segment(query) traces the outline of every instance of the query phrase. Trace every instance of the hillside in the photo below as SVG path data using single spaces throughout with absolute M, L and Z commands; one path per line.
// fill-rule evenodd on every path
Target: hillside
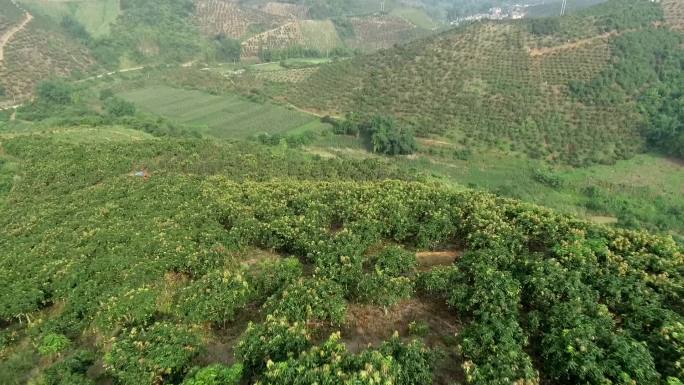
M 221 384 L 348 384 L 375 384 L 367 376 L 401 385 L 462 383 L 480 385 L 520 383 L 537 384 L 617 383 L 674 384 L 682 377 L 682 250 L 669 238 L 594 225 L 541 208 L 479 192 L 419 181 L 424 177 L 407 172 L 386 161 L 315 158 L 292 150 L 274 150 L 249 143 L 157 137 L 118 127 L 10 131 L 0 134 L 0 229 L 5 236 L 0 245 L 0 384 L 40 383 L 117 384 L 129 385 L 194 384 L 206 377 L 226 376 Z
M 227 0 L 198 0 L 196 7 L 196 21 L 203 33 L 209 36 L 214 36 L 222 34 L 235 39 L 241 39 L 255 33 L 276 28 L 286 22 L 286 18 L 271 13 L 263 12 L 250 8 L 241 6 L 237 1 Z
M 0 108 L 7 104 L 12 105 L 28 98 L 33 94 L 35 87 L 40 80 L 56 76 L 68 77 L 74 74 L 86 73 L 98 67 L 96 60 L 86 46 L 70 37 L 58 26 L 49 20 L 39 15 L 35 16 L 29 13 L 15 21 L 14 26 L 7 30 L 7 39 L 0 39 L 3 44 L 0 59 L 0 87 L 4 91 L 0 97 Z M 32 63 L 29 67 L 26 63 Z
M 599 162 L 608 162 L 627 157 L 642 149 L 645 141 L 640 134 L 640 122 L 644 119 L 637 111 L 634 101 L 642 87 L 648 87 L 658 75 L 654 59 L 658 50 L 666 50 L 676 55 L 681 54 L 680 35 L 654 26 L 664 18 L 660 5 L 640 0 L 630 0 L 628 9 L 623 2 L 613 1 L 561 18 L 513 22 L 486 22 L 463 26 L 437 36 L 368 56 L 325 66 L 295 89 L 286 93 L 285 97 L 299 107 L 336 115 L 348 112 L 395 115 L 412 126 L 419 134 L 436 136 L 465 146 L 480 145 L 578 165 Z M 628 76 L 617 71 L 641 72 L 639 77 L 618 88 L 624 88 L 610 102 L 582 99 L 573 88 L 580 84 L 595 84 L 597 78 Z M 625 52 L 646 39 L 652 39 L 662 46 L 651 51 Z
M 395 45 L 409 42 L 429 34 L 428 30 L 419 27 L 406 19 L 396 16 L 382 15 L 372 16 L 354 17 L 349 18 L 348 23 L 350 23 L 352 32 L 345 42 L 349 47 L 361 50 L 363 52 L 372 52 L 393 47 Z
M 62 1 L 40 0 L 20 0 L 22 4 L 34 13 L 40 13 L 51 18 L 59 23 L 66 17 L 70 17 L 82 25 L 89 34 L 97 38 L 109 35 L 111 24 L 115 22 L 120 12 L 120 5 L 118 0 L 68 0 Z
M 264 52 L 269 51 L 283 51 L 293 47 L 300 47 L 304 49 L 312 49 L 327 55 L 336 48 L 342 48 L 342 43 L 332 22 L 328 20 L 323 21 L 311 20 L 303 20 L 290 22 L 277 28 L 256 35 L 242 42 L 242 58 L 257 57 Z

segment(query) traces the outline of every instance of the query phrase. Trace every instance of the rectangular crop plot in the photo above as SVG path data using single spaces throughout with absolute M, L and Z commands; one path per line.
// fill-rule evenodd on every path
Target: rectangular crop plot
M 163 86 L 154 86 L 121 93 L 119 96 L 136 104 L 140 110 L 162 116 L 177 122 L 199 127 L 202 133 L 222 138 L 244 138 L 263 133 L 282 133 L 296 129 L 318 119 L 314 116 L 269 103 L 262 104 L 250 101 L 235 95 L 226 95 L 218 96 L 199 91 L 181 89 Z

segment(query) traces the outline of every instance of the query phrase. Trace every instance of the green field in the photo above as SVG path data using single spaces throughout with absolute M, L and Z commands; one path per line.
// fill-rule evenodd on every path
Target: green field
M 119 94 L 123 98 L 134 103 L 143 111 L 163 116 L 180 123 L 196 126 L 202 133 L 221 138 L 245 138 L 264 133 L 283 133 L 297 129 L 302 126 L 318 121 L 316 117 L 280 106 L 268 103 L 263 104 L 252 102 L 234 95 L 227 95 L 217 96 L 199 91 L 192 91 L 162 86 L 154 86 L 126 92 Z
M 118 0 L 85 0 L 63 1 L 37 0 L 22 0 L 23 3 L 32 10 L 36 10 L 54 19 L 58 22 L 66 15 L 70 15 L 83 25 L 89 33 L 95 37 L 106 36 L 109 32 L 111 23 L 116 20 L 120 12 Z

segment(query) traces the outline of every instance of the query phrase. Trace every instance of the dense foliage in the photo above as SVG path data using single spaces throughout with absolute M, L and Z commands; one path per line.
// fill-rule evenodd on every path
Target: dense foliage
M 640 110 L 644 114 L 643 133 L 656 148 L 682 156 L 683 140 L 682 118 L 683 114 L 681 89 L 684 82 L 682 67 L 684 61 L 683 36 L 679 33 L 662 29 L 646 29 L 641 31 L 625 33 L 613 41 L 612 46 L 615 57 L 615 62 L 598 76 L 587 83 L 577 82 L 570 83 L 570 89 L 573 94 L 585 103 L 601 105 L 609 105 L 636 100 Z
M 293 152 L 279 155 L 256 145 L 218 143 L 200 140 L 149 139 L 138 143 L 68 143 L 44 137 L 20 136 L 2 143 L 5 151 L 22 162 L 22 178 L 16 178 L 0 217 L 2 232 L 9 235 L 0 244 L 0 316 L 3 321 L 1 373 L 10 373 L 19 382 L 37 376 L 48 378 L 58 372 L 84 384 L 92 379 L 81 366 L 98 367 L 99 363 L 74 357 L 86 347 L 104 360 L 104 377 L 126 384 L 180 383 L 184 381 L 211 381 L 216 376 L 232 376 L 232 368 L 191 369 L 217 363 L 202 354 L 209 341 L 223 341 L 225 329 L 242 336 L 232 342 L 237 362 L 244 366 L 243 380 L 268 384 L 290 384 L 313 379 L 335 383 L 383 375 L 401 384 L 430 383 L 437 360 L 421 343 L 407 344 L 396 341 L 351 353 L 345 349 L 345 332 L 320 345 L 320 338 L 343 328 L 350 307 L 363 303 L 387 309 L 402 300 L 418 301 L 415 290 L 448 303 L 464 324 L 456 336 L 463 359 L 451 358 L 450 367 L 462 367 L 467 384 L 538 383 L 662 383 L 682 377 L 682 250 L 671 239 L 638 232 L 610 230 L 533 206 L 483 193 L 426 183 L 394 181 L 372 182 L 362 180 L 400 176 L 378 163 L 311 160 Z M 469 251 L 451 266 L 417 273 L 415 251 L 455 242 L 463 243 Z M 104 340 L 84 347 L 82 336 L 95 332 Z M 411 334 L 430 336 L 432 326 L 421 332 L 416 319 Z M 149 178 L 135 177 L 131 169 L 146 168 Z M 43 356 L 55 362 L 48 367 L 39 367 Z M 35 343 L 20 344 L 27 337 Z

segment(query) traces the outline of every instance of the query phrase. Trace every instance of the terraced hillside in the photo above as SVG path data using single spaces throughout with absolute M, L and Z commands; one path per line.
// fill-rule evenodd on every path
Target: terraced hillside
M 348 112 L 395 115 L 414 127 L 419 134 L 438 136 L 451 143 L 468 147 L 475 145 L 495 146 L 513 152 L 524 152 L 532 156 L 578 164 L 606 162 L 630 156 L 643 147 L 643 140 L 638 130 L 641 117 L 635 107 L 634 96 L 626 92 L 613 100 L 583 100 L 571 91 L 571 85 L 588 84 L 597 79 L 611 78 L 608 74 L 630 66 L 651 71 L 639 79 L 639 86 L 647 87 L 656 75 L 656 52 L 625 53 L 635 40 L 650 39 L 654 42 L 678 39 L 672 33 L 653 27 L 664 18 L 659 5 L 643 0 L 608 2 L 563 18 L 528 21 L 479 23 L 458 28 L 435 37 L 361 58 L 325 66 L 285 96 L 295 105 L 320 112 L 338 115 Z M 681 50 L 674 41 L 668 49 Z
M 300 4 L 296 4 L 277 2 L 269 2 L 260 7 L 260 10 L 264 12 L 269 14 L 288 18 L 292 19 L 296 19 L 300 20 L 309 18 L 309 11 L 308 7 Z
M 10 29 L 18 24 L 21 20 L 24 14 L 14 3 L 9 0 L 0 0 L 0 37 L 4 36 Z
M 198 0 L 196 4 L 196 10 L 195 21 L 205 35 L 212 36 L 222 34 L 235 39 L 240 39 L 247 36 L 253 31 L 258 32 L 271 29 L 276 28 L 286 22 L 285 18 L 263 12 L 247 7 L 241 6 L 237 0 Z
M 665 17 L 667 22 L 672 28 L 684 31 L 684 4 L 679 0 L 662 0 L 662 4 L 665 12 Z
M 338 47 L 343 46 L 341 41 L 334 25 L 330 20 L 303 20 L 288 23 L 275 29 L 264 32 L 242 42 L 242 53 L 243 57 L 257 57 L 261 51 L 278 50 L 283 50 L 290 47 L 299 46 L 305 48 L 315 49 L 323 53 L 329 52 Z
M 397 44 L 411 41 L 421 36 L 425 36 L 428 31 L 418 27 L 407 20 L 399 17 L 386 15 L 370 15 L 372 16 L 351 17 L 349 20 L 353 28 L 353 36 L 344 41 L 350 47 L 359 49 L 365 52 L 369 52 L 376 51 L 380 49 L 389 48 Z
M 0 84 L 5 90 L 5 98 L 14 103 L 25 100 L 30 97 L 37 83 L 41 80 L 57 76 L 69 76 L 77 72 L 85 72 L 95 67 L 96 63 L 85 46 L 67 37 L 58 29 L 54 28 L 50 22 L 39 17 L 28 22 L 25 27 L 12 36 L 11 40 L 4 46 L 3 59 L 0 63 Z

